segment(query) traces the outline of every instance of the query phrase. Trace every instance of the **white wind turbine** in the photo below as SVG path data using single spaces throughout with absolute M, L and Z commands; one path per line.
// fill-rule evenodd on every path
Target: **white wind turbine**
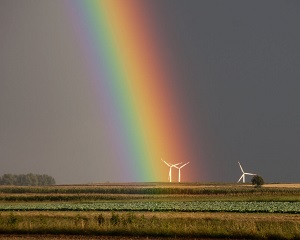
M 179 170 L 178 178 L 178 182 L 182 181 L 181 180 L 181 176 L 180 172 L 181 168 L 182 168 L 188 164 L 190 163 L 188 162 L 179 167 L 175 166 L 173 166 Z
M 238 184 L 241 180 L 242 179 L 243 179 L 243 183 L 245 183 L 245 175 L 255 175 L 257 174 L 249 173 L 245 173 L 239 161 L 238 163 L 243 174 L 242 175 L 238 181 Z
M 172 180 L 171 171 L 172 167 L 176 167 L 177 165 L 181 164 L 181 162 L 176 164 L 170 164 L 166 162 L 162 159 L 161 159 L 166 165 L 170 167 L 169 172 L 169 177 L 168 177 L 170 182 L 172 182 Z

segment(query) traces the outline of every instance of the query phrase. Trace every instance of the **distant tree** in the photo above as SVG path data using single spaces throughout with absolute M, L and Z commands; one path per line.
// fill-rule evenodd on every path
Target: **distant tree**
M 12 174 L 5 174 L 1 177 L 0 178 L 0 185 L 7 185 L 26 186 L 37 186 L 54 185 L 56 184 L 54 178 L 45 174 L 42 175 L 29 173 L 30 174 L 20 174 L 16 175 Z
M 1 185 L 14 185 L 15 181 L 15 176 L 12 174 L 4 174 L 1 178 Z
M 264 181 L 262 177 L 258 175 L 256 175 L 251 179 L 252 185 L 255 185 L 255 187 L 261 187 L 264 183 Z
M 15 180 L 14 185 L 21 186 L 28 186 L 29 184 L 27 175 L 23 174 L 19 174 L 17 175 L 13 175 L 15 176 Z
M 38 185 L 41 186 L 47 185 L 46 177 L 45 176 L 47 175 L 39 175 L 37 176 L 38 180 Z
M 45 175 L 45 174 L 43 175 L 39 175 L 38 178 L 39 185 L 54 185 L 56 184 L 55 179 L 51 176 Z

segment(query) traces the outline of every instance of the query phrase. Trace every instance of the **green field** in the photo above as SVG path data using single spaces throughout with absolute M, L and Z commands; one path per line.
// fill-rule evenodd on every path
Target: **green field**
M 126 184 L 110 184 L 38 187 L 0 187 L 0 230 L 1 236 L 12 236 L 6 234 L 30 234 L 34 236 L 48 234 L 62 238 L 72 235 L 83 236 L 114 236 L 172 238 L 224 238 L 241 239 L 245 238 L 276 239 L 300 239 L 300 185 L 293 184 L 279 185 L 267 185 L 261 188 L 255 188 L 249 185 L 240 184 L 160 183 L 130 183 Z

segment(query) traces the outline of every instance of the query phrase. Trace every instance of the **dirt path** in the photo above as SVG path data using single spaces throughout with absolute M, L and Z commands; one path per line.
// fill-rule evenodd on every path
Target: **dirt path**
M 94 240 L 99 240 L 97 239 L 106 240 L 157 240 L 175 240 L 173 239 L 180 240 L 215 240 L 211 238 L 177 238 L 179 237 L 170 238 L 156 237 L 158 238 L 150 237 L 143 237 L 113 236 L 95 236 L 75 235 L 38 235 L 40 234 L 34 235 L 28 235 L 24 234 L 22 235 L 16 234 L 1 235 L 0 233 L 0 239 L 7 239 L 16 240 L 20 239 L 35 240 L 37 239 L 42 240 L 53 240 L 70 239 L 74 240 L 76 239 L 80 239 L 87 240 L 85 239 Z M 223 239 L 219 239 L 217 240 L 221 240 Z

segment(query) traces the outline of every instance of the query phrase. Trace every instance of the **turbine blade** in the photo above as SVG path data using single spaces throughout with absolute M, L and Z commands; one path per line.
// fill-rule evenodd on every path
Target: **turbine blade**
M 181 168 L 187 165 L 188 164 L 190 163 L 188 162 L 186 163 L 179 168 Z
M 170 167 L 171 165 L 166 162 L 162 159 L 161 159 L 166 165 Z
M 243 174 L 244 172 L 244 171 L 239 161 L 238 163 L 242 172 Z
M 237 182 L 238 184 L 240 182 L 244 175 L 244 173 Z

